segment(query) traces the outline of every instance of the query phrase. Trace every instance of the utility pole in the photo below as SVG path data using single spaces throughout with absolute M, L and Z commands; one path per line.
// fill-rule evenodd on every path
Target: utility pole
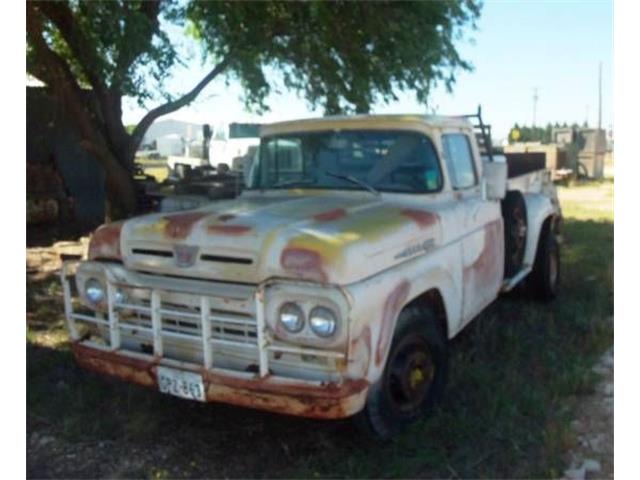
M 533 119 L 532 126 L 535 127 L 536 121 L 536 110 L 538 98 L 538 87 L 533 87 Z
M 598 93 L 598 129 L 599 131 L 602 127 L 602 63 L 600 60 L 599 65 L 599 72 Z

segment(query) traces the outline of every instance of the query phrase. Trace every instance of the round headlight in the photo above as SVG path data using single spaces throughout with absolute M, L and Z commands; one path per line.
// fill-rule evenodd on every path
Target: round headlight
M 280 322 L 289 333 L 298 333 L 304 328 L 304 314 L 301 308 L 294 303 L 286 303 L 280 308 L 279 319 Z
M 90 278 L 85 284 L 85 296 L 91 303 L 95 304 L 99 304 L 104 300 L 105 296 L 105 289 L 103 284 L 98 280 L 94 278 Z
M 315 308 L 310 312 L 309 323 L 312 331 L 317 335 L 321 337 L 330 337 L 336 332 L 337 326 L 337 320 L 335 314 L 329 309 L 321 306 Z

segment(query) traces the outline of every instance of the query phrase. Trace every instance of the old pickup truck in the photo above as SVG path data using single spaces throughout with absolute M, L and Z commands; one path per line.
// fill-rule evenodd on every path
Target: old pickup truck
M 398 115 L 331 117 L 263 125 L 259 152 L 246 172 L 247 186 L 239 198 L 218 201 L 194 210 L 151 214 L 101 226 L 92 236 L 86 261 L 64 264 L 62 275 L 66 318 L 75 358 L 79 366 L 187 399 L 221 402 L 299 416 L 331 419 L 352 417 L 374 434 L 385 439 L 425 414 L 444 395 L 448 366 L 448 342 L 502 293 L 525 281 L 527 290 L 542 300 L 552 300 L 558 289 L 561 210 L 547 170 L 510 165 L 509 158 L 493 158 L 484 124 L 477 125 L 465 117 Z

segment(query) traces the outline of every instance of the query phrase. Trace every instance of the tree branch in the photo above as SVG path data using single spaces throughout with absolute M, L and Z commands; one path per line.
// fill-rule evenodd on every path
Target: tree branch
M 192 90 L 175 100 L 166 103 L 149 111 L 138 124 L 133 131 L 130 146 L 135 152 L 139 146 L 146 131 L 157 118 L 175 111 L 193 102 L 204 88 L 229 65 L 231 58 L 231 54 L 227 54 L 227 56 L 210 71 Z
M 106 86 L 100 74 L 100 60 L 95 50 L 91 48 L 92 44 L 76 24 L 73 13 L 66 2 L 58 2 L 43 1 L 39 2 L 33 2 L 37 9 L 45 15 L 57 28 L 79 62 L 90 83 L 99 95 L 104 95 L 106 91 Z
M 92 43 L 80 29 L 68 4 L 64 2 L 57 2 L 44 1 L 40 2 L 30 2 L 54 24 L 77 59 L 94 90 L 100 109 L 105 136 L 112 148 L 120 155 L 126 155 L 129 138 L 121 120 L 121 94 L 117 86 L 108 89 L 101 74 L 103 70 L 100 66 L 101 61 L 96 52 L 92 47 Z
M 145 33 L 145 41 L 138 41 L 125 50 L 120 50 L 116 63 L 112 82 L 112 86 L 119 87 L 122 83 L 124 76 L 134 61 L 142 52 L 146 50 L 153 37 L 153 33 L 158 29 L 159 25 L 158 17 L 160 10 L 160 2 L 156 0 L 142 2 L 140 6 L 140 11 L 147 19 L 151 26 Z M 131 27 L 125 16 L 125 31 Z M 129 4 L 125 2 L 125 6 L 129 7 Z M 128 8 L 126 13 L 129 14 Z

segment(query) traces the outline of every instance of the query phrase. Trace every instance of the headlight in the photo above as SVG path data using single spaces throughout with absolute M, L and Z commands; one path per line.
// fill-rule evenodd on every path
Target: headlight
M 309 324 L 312 331 L 317 335 L 324 338 L 332 336 L 336 331 L 337 327 L 337 320 L 335 314 L 328 308 L 318 306 L 311 311 L 309 319 Z
M 304 314 L 301 308 L 297 305 L 293 303 L 286 303 L 280 308 L 279 319 L 280 322 L 288 332 L 297 333 L 303 329 L 305 321 L 304 318 Z
M 98 280 L 94 278 L 90 278 L 85 284 L 85 295 L 88 300 L 93 304 L 98 304 L 104 301 L 105 297 L 105 289 L 103 284 Z

